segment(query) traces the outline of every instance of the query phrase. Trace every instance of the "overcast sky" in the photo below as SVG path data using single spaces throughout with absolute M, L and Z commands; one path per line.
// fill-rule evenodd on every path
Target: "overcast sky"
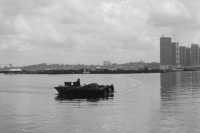
M 185 45 L 187 45 L 192 42 L 200 42 L 200 1 L 196 0 L 0 0 L 0 64 L 4 64 L 11 63 L 15 65 L 35 64 L 44 62 L 49 63 L 78 64 L 76 63 L 93 64 L 101 64 L 103 60 L 108 60 L 119 63 L 137 61 L 141 60 L 148 61 L 159 61 L 159 38 L 162 34 L 165 35 L 172 36 L 175 41 L 179 41 Z

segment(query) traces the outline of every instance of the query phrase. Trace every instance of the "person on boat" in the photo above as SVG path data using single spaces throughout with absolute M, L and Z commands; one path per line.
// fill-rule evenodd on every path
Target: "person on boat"
M 77 86 L 80 86 L 80 79 L 78 77 L 77 82 Z
M 77 81 L 73 82 L 73 86 L 79 87 L 80 85 L 80 79 L 78 77 Z

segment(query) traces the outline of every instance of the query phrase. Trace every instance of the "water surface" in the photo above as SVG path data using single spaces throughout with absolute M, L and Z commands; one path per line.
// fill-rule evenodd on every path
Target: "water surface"
M 0 131 L 3 133 L 31 133 L 35 132 L 40 133 L 64 133 L 68 132 L 73 133 L 123 133 L 131 133 L 135 132 L 142 133 L 174 133 L 179 132 L 186 133 L 191 132 L 196 133 L 200 130 L 199 126 L 200 120 L 200 72 L 179 72 L 175 73 L 153 74 L 119 74 L 114 75 L 110 74 L 106 75 L 101 74 L 97 75 L 88 74 L 82 75 L 0 75 Z M 82 83 L 87 83 L 96 82 L 102 84 L 114 84 L 115 90 L 114 96 L 109 98 L 91 99 L 58 99 L 56 93 L 53 87 L 66 81 L 77 80 L 75 79 L 80 78 Z

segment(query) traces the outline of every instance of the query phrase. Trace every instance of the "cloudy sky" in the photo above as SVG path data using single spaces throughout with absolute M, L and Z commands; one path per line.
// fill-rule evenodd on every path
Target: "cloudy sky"
M 141 60 L 148 61 L 159 61 L 159 37 L 162 35 L 172 36 L 175 41 L 179 41 L 185 45 L 194 42 L 200 43 L 200 1 L 196 0 L 0 0 L 0 64 L 4 64 L 11 63 L 17 65 L 33 64 L 45 62 L 50 63 L 77 64 L 77 63 L 92 64 L 101 64 L 103 60 L 108 60 L 119 63 L 137 61 Z

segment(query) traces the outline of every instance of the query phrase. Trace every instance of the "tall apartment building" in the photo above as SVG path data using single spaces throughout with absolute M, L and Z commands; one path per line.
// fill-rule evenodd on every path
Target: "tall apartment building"
M 200 46 L 198 51 L 199 53 L 198 55 L 199 63 L 200 66 L 200 64 Z
M 176 42 L 172 42 L 171 38 L 169 37 L 161 37 L 160 40 L 160 64 L 162 68 L 168 68 L 170 66 L 178 66 L 180 63 L 180 55 L 179 44 Z
M 179 50 L 180 52 L 179 48 L 179 44 L 176 42 L 172 42 L 172 58 L 171 56 L 172 60 L 172 65 L 176 66 L 180 64 L 180 55 Z
M 191 65 L 190 57 L 191 59 L 191 49 L 190 48 L 186 48 L 186 64 L 184 65 L 189 66 Z
M 191 60 L 191 65 L 199 65 L 199 48 L 198 44 L 192 44 L 191 47 L 191 55 L 190 62 Z
M 180 65 L 182 66 L 186 66 L 186 47 L 182 46 L 179 47 L 180 51 Z
M 160 64 L 163 66 L 168 66 L 173 64 L 172 57 L 172 45 L 171 38 L 169 37 L 161 37 L 160 40 Z
M 191 66 L 200 65 L 200 47 L 197 45 L 199 44 L 191 44 L 191 47 L 179 46 L 180 45 L 176 42 L 172 42 L 172 39 L 169 37 L 161 37 L 160 40 L 160 64 L 161 68 L 167 68 L 175 66 Z

